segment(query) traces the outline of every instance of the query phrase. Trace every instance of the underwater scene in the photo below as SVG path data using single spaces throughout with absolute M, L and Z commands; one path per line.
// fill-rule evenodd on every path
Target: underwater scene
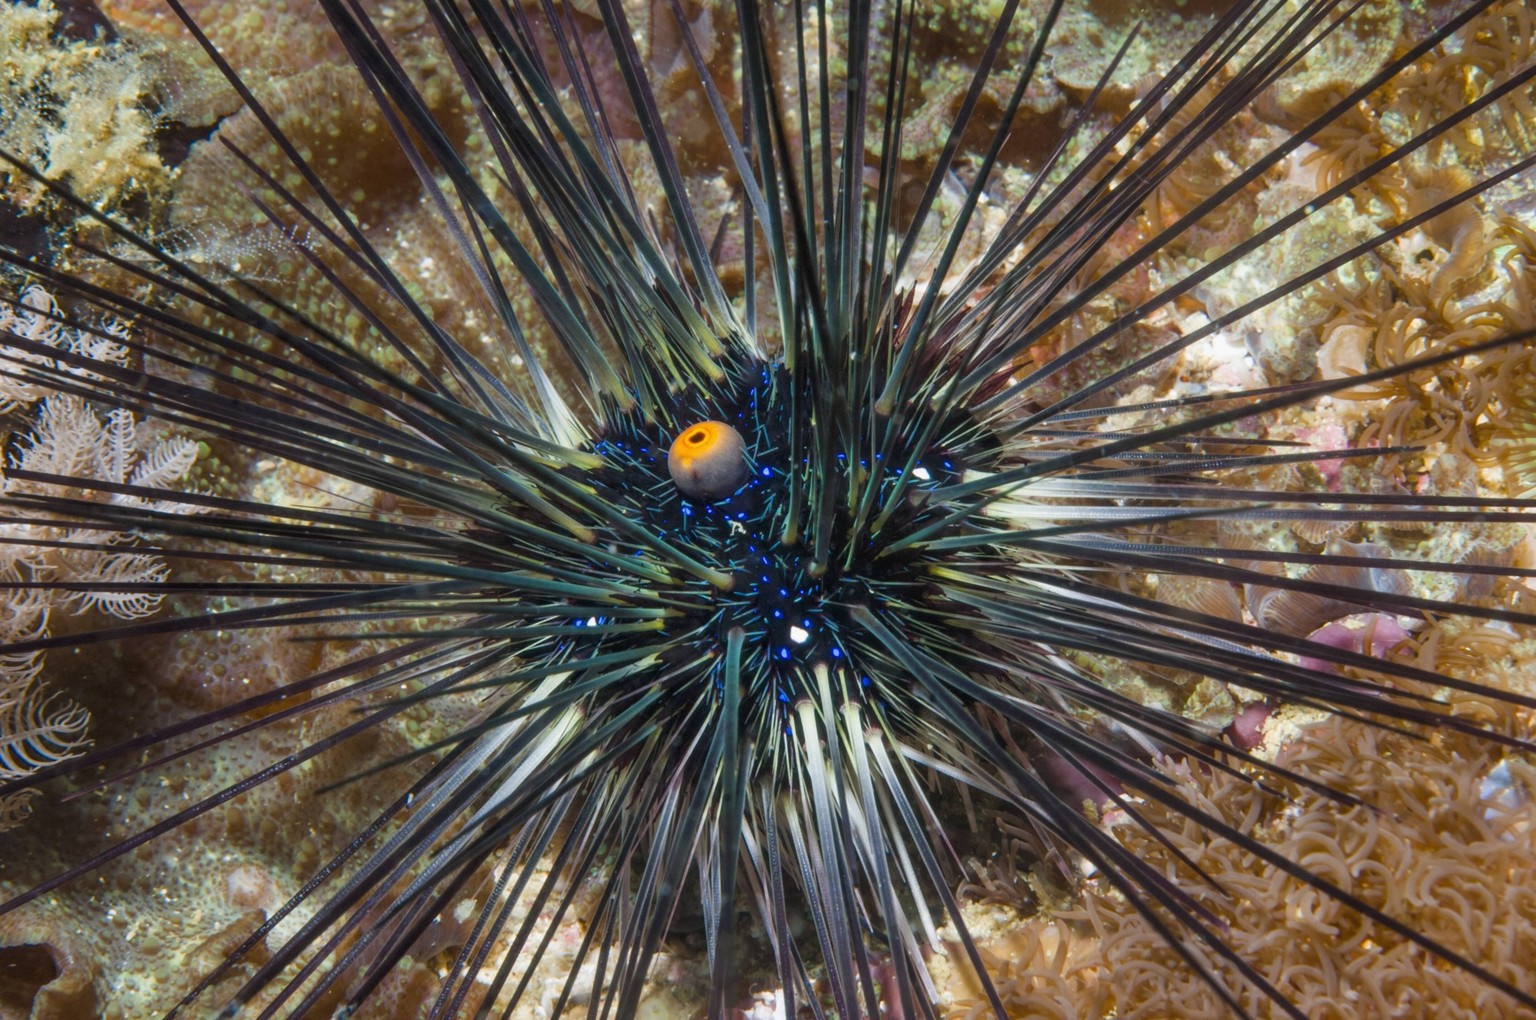
M 1536 1018 L 1536 7 L 1525 0 L 267 0 L 0 0 L 0 1020 L 141 1020 L 208 1017 L 824 1020 Z

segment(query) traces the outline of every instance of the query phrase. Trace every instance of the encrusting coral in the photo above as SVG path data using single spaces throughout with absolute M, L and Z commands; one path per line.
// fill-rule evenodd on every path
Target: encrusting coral
M 1359 799 L 1342 805 L 1317 791 L 1286 783 L 1267 793 L 1238 778 L 1187 765 L 1164 766 L 1184 777 L 1179 792 L 1236 829 L 1263 833 L 1267 844 L 1371 904 L 1412 919 L 1418 930 L 1509 978 L 1522 980 L 1536 954 L 1536 841 L 1536 775 L 1526 760 L 1448 733 L 1423 739 L 1253 703 L 1234 717 L 1247 743 Z M 1152 803 L 1136 804 L 1152 828 L 1170 837 L 1165 845 L 1114 811 L 1104 819 L 1129 847 L 1179 882 L 1223 924 L 1223 939 L 1310 1018 L 1524 1016 L 1489 999 L 1478 981 L 1431 958 L 1400 935 L 1364 921 L 1279 871 Z M 1484 207 L 1461 205 L 1337 274 L 1306 306 L 1318 321 L 1318 368 L 1323 378 L 1341 378 L 1536 325 L 1536 235 L 1529 226 L 1529 185 L 1513 185 Z M 1393 379 L 1328 402 L 1330 416 L 1297 417 L 1294 435 L 1331 447 L 1404 446 L 1380 468 L 1319 464 L 1332 490 L 1536 495 L 1536 360 L 1522 345 Z M 1009 920 L 1003 881 L 967 921 L 997 933 L 987 952 L 1011 1016 L 1226 1018 L 1230 1011 L 1129 904 L 1090 876 L 1081 902 L 1054 901 L 1035 876 L 1005 868 L 1014 884 L 1014 904 L 1029 921 Z M 1530 58 L 1536 35 L 1527 3 L 1497 5 L 1474 21 L 1463 44 L 1430 54 L 1411 73 L 1321 132 L 1301 168 L 1330 188 L 1402 142 L 1411 120 L 1417 131 L 1494 85 Z M 1280 631 L 1522 691 L 1536 688 L 1536 647 L 1523 629 L 1349 616 L 1349 606 L 1254 586 L 1245 608 Z M 1355 211 L 1380 229 L 1402 224 L 1464 185 L 1448 161 L 1478 166 L 1536 130 L 1527 94 L 1500 109 L 1500 124 L 1453 130 L 1442 145 L 1355 190 Z M 1410 551 L 1468 565 L 1530 565 L 1528 530 L 1471 527 L 1436 536 L 1391 523 L 1350 533 L 1324 522 L 1298 522 L 1274 535 L 1257 528 L 1246 540 L 1257 549 L 1275 541 L 1366 558 Z M 1528 605 L 1531 593 L 1522 587 L 1493 591 L 1486 576 L 1442 577 L 1457 599 L 1509 609 Z M 1243 612 L 1225 585 L 1159 590 L 1157 596 L 1235 619 Z M 1500 731 L 1528 739 L 1536 719 L 1469 700 L 1459 709 Z M 1179 215 L 1199 200 L 1198 181 L 1160 191 L 1161 219 Z M 958 967 L 953 1018 L 979 1018 L 988 1009 Z M 1309 110 L 1338 98 L 1327 88 L 1292 101 Z M 1278 1015 L 1271 1004 L 1250 997 L 1241 1003 L 1256 1016 Z M 1224 527 L 1227 546 L 1245 541 L 1234 523 Z M 1370 587 L 1362 565 L 1355 572 L 1345 583 Z M 1194 946 L 1217 974 L 1225 964 Z
M 1532 203 L 1528 185 L 1512 184 L 1484 209 L 1465 203 L 1427 220 L 1375 254 L 1343 270 L 1320 293 L 1319 364 L 1324 378 L 1340 378 L 1471 344 L 1536 324 L 1529 219 L 1513 213 Z M 1345 413 L 1365 425 L 1353 439 L 1356 446 L 1415 447 L 1401 462 L 1409 476 L 1445 452 L 1486 464 L 1500 458 L 1519 474 L 1529 454 L 1530 350 L 1521 345 L 1402 376 L 1349 394 L 1357 400 Z M 1432 52 L 1400 80 L 1325 129 L 1308 161 L 1325 184 L 1343 180 L 1412 133 L 1440 120 L 1508 78 L 1536 52 L 1531 10 L 1525 3 L 1511 2 L 1492 7 L 1469 24 L 1464 43 Z M 1429 213 L 1466 184 L 1467 169 L 1482 166 L 1513 150 L 1536 129 L 1528 96 L 1516 91 L 1516 100 L 1500 104 L 1497 124 L 1460 124 L 1397 168 L 1376 176 L 1353 193 L 1357 210 L 1383 228 Z
M 1331 794 L 1289 782 L 1265 792 L 1239 778 L 1173 763 L 1182 793 L 1229 825 L 1262 833 L 1283 858 L 1327 876 L 1352 895 L 1411 920 L 1416 929 L 1507 977 L 1519 978 L 1536 954 L 1536 893 L 1528 878 L 1536 869 L 1536 768 L 1522 756 L 1448 731 L 1426 738 L 1339 719 L 1308 723 L 1300 712 L 1295 722 L 1280 720 L 1270 727 L 1278 760 L 1358 799 L 1340 804 Z M 1349 1020 L 1359 1017 L 1443 1017 L 1464 1020 L 1522 1016 L 1514 1007 L 1491 1001 L 1479 981 L 1430 957 L 1400 934 L 1375 925 L 1236 846 L 1175 817 L 1157 803 L 1136 807 L 1169 841 L 1157 841 L 1116 810 L 1104 818 L 1131 848 L 1182 884 L 1223 926 L 1224 938 L 1310 1017 Z M 1001 986 L 1012 1016 L 1223 1019 L 1229 1012 L 1124 899 L 1089 877 L 1085 898 L 1028 925 L 1002 925 L 987 955 L 1006 975 Z M 1389 654 L 1418 666 L 1521 691 L 1536 685 L 1536 646 L 1500 626 L 1440 623 L 1396 644 Z M 1473 696 L 1458 696 L 1456 713 L 1518 738 L 1530 738 L 1536 718 Z M 986 1012 L 973 994 L 962 994 L 950 1017 L 971 1019 Z M 1532 596 L 1523 590 L 1478 596 L 1526 605 Z M 1272 1015 L 1269 1004 L 1250 999 L 1241 1004 L 1258 1016 Z M 1194 947 L 1218 973 L 1224 964 Z
M 1412 919 L 1420 931 L 1516 980 L 1536 954 L 1536 893 L 1528 879 L 1536 869 L 1536 803 L 1530 795 L 1536 771 L 1517 757 L 1504 758 L 1484 742 L 1440 735 L 1428 740 L 1388 734 L 1356 722 L 1333 720 L 1310 728 L 1280 756 L 1359 798 L 1359 803 L 1341 807 L 1316 791 L 1288 785 L 1271 796 L 1234 777 L 1186 774 L 1182 793 L 1229 824 L 1265 832 L 1268 843 L 1288 859 L 1322 874 L 1366 902 Z M 1489 1000 L 1479 980 L 1443 965 L 1398 934 L 1373 924 L 1243 851 L 1149 804 L 1139 807 L 1170 841 L 1164 845 L 1124 819 L 1105 819 L 1137 853 L 1166 873 L 1180 875 L 1187 890 L 1223 924 L 1224 939 L 1310 1017 L 1322 1020 L 1408 1016 L 1469 1020 L 1519 1015 Z M 1048 925 L 1020 928 L 998 937 L 987 951 L 1001 971 L 1000 989 L 1013 1016 L 1224 1019 L 1228 1009 L 1120 896 L 1099 890 L 1091 879 L 1081 907 L 1060 911 Z M 969 1020 L 986 1014 L 985 1003 L 973 1000 L 950 1013 Z M 1243 1006 L 1264 1017 L 1270 1004 L 1249 1000 Z M 1507 718 L 1512 730 L 1527 736 L 1529 727 Z
M 0 12 L 0 148 L 33 162 L 52 177 L 66 182 L 80 198 L 100 206 L 135 210 L 137 215 L 151 218 L 158 214 L 186 144 L 238 105 L 233 94 L 209 69 L 192 59 L 194 51 L 184 44 L 165 43 L 141 32 L 122 38 L 99 15 L 76 26 L 71 19 L 89 12 L 89 5 L 71 5 L 68 16 L 49 0 L 33 4 L 4 4 Z M 72 218 L 36 183 L 14 176 L 0 178 L 0 198 L 22 222 L 36 223 L 48 218 Z

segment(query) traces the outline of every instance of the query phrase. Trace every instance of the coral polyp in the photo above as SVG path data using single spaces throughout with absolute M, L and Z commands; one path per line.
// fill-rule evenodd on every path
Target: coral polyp
M 86 182 L 45 155 L 65 81 L 30 75 L 24 135 L 0 125 L 8 201 L 31 225 L 0 236 L 12 297 L 0 299 L 0 377 L 13 425 L 0 504 L 13 623 L 0 646 L 1 803 L 0 961 L 15 971 L 0 1000 L 35 1015 L 405 1016 L 1272 1016 L 1531 1015 L 1536 909 L 1511 891 L 1532 850 L 1531 501 L 1524 492 L 1531 173 L 1531 28 L 1520 4 L 1479 0 L 1425 13 L 1392 5 L 1246 0 L 1147 24 L 1059 1 L 944 13 L 909 5 L 525 4 L 448 0 L 388 8 L 341 0 L 277 14 L 314 65 L 270 82 L 272 49 L 236 20 L 167 0 L 176 28 L 133 3 L 106 13 L 230 89 L 206 107 L 241 110 L 187 152 L 174 181 Z M 137 125 L 180 95 L 174 81 L 141 92 Z

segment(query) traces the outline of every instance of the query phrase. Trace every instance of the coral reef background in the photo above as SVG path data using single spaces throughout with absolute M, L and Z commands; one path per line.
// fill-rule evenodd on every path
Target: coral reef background
M 155 0 L 0 6 L 0 143 L 215 275 L 283 282 L 285 300 L 344 334 L 358 325 L 294 247 L 305 239 L 272 228 L 232 180 L 249 179 L 216 140 L 232 141 L 301 196 L 306 190 L 257 123 Z M 1486 743 L 1442 733 L 1423 741 L 1253 703 L 1232 692 L 1147 681 L 1147 692 L 1216 727 L 1254 725 L 1244 739 L 1359 796 L 1372 807 L 1344 810 L 1301 788 L 1269 797 L 1231 778 L 1185 768 L 1186 795 L 1374 904 L 1396 911 L 1517 983 L 1536 954 L 1536 770 Z M 104 869 L 0 920 L 0 1019 L 137 1018 L 163 1013 L 381 808 L 388 781 L 332 785 L 454 727 L 451 705 L 368 734 L 188 823 Z M 1241 332 L 1193 347 L 1161 378 L 1115 395 L 1128 404 L 1183 392 L 1339 377 L 1536 325 L 1536 202 L 1523 181 L 1446 215 L 1245 322 Z M 449 239 L 318 11 L 306 4 L 188 3 L 190 10 L 380 248 L 408 267 L 433 318 L 468 344 L 483 334 Z M 1009 1006 L 1018 1016 L 1223 1016 L 1221 1004 L 1119 897 L 1087 875 L 1070 887 L 1003 818 L 958 822 L 955 841 L 975 858 L 968 920 L 987 936 Z M 1311 1017 L 1511 1016 L 1483 987 L 1207 834 L 1147 807 L 1173 842 L 1168 847 L 1107 816 L 1136 852 L 1200 889 L 1174 849 L 1217 878 L 1229 896 L 1200 893 L 1239 949 Z M 1291 485 L 1357 491 L 1524 494 L 1536 488 L 1536 352 L 1520 346 L 1388 382 L 1267 423 L 1261 439 L 1328 448 L 1413 444 L 1385 467 L 1297 466 Z M 1176 275 L 1239 242 L 1275 210 L 1353 172 L 1532 58 L 1536 18 L 1524 3 L 1505 3 L 1399 79 L 1089 308 L 1038 356 L 1045 361 Z M 368 641 L 304 642 L 294 635 L 208 632 L 49 656 L 35 681 L 90 712 L 89 740 L 109 743 L 366 653 Z M 1157 323 L 1143 324 L 1103 355 L 1121 360 L 1207 320 L 1458 189 L 1458 175 L 1530 144 L 1536 110 L 1519 94 L 1499 106 L 1499 123 L 1467 126 L 1267 248 L 1262 267 L 1224 273 Z M 132 776 L 68 802 L 37 801 L 33 818 L 0 836 L 0 892 L 22 888 L 188 804 L 193 793 L 235 780 L 345 720 L 339 708 L 245 736 L 151 774 Z M 1030 185 L 1060 124 L 1085 101 L 1106 59 L 1134 23 L 1143 29 L 1095 116 L 1112 119 L 1185 47 L 1220 5 L 1196 2 L 1165 9 L 1107 1 L 1075 7 L 1062 25 L 978 226 L 976 248 Z M 1372 1 L 1352 27 L 1307 57 L 1262 110 L 1238 118 L 1164 187 L 1135 232 L 1101 257 L 1112 261 L 1198 203 L 1239 167 L 1374 71 L 1450 6 Z M 1334 625 L 1339 640 L 1481 682 L 1536 692 L 1536 642 L 1519 628 L 1430 623 L 1409 628 L 1350 617 L 1316 599 L 1128 578 L 1166 599 L 1307 636 Z M 710 225 L 730 210 L 729 157 L 713 136 L 668 4 L 629 0 L 701 221 Z M 1536 548 L 1524 527 L 1331 526 L 1234 529 L 1226 540 L 1289 547 L 1397 550 L 1492 567 L 1536 564 Z M 994 14 L 986 1 L 933 13 L 917 43 L 929 66 L 898 159 L 923 166 L 936 156 Z M 100 228 L 14 175 L 0 188 L 0 230 L 8 240 L 150 300 L 168 300 L 73 244 L 111 245 Z M 185 485 L 241 497 L 366 512 L 377 495 L 219 443 L 204 443 Z M 369 4 L 434 109 L 472 154 L 481 143 L 425 23 L 405 5 Z M 389 978 L 370 1016 L 416 1017 L 435 986 L 434 959 L 463 937 L 445 917 L 415 961 Z M 655 1016 L 687 1016 L 691 982 L 702 982 L 702 936 L 679 925 L 649 1008 Z M 1493 574 L 1415 580 L 1436 597 L 1532 612 L 1532 592 Z M 694 35 L 720 81 L 732 77 L 729 5 L 686 4 Z M 1525 738 L 1534 735 L 1527 715 L 1464 697 L 1456 711 Z M 981 1015 L 971 978 L 958 966 L 947 973 L 954 1016 Z M 52 633 L 102 624 L 103 606 L 54 607 Z M 539 965 L 556 982 L 579 932 L 560 932 Z M 231 579 L 208 564 L 170 562 L 175 580 Z M 595 53 L 608 45 L 597 21 L 572 2 Z M 36 434 L 36 420 L 16 409 L 5 421 L 12 435 Z M 620 153 L 640 144 L 637 130 L 615 121 Z M 516 374 L 515 358 L 477 349 L 497 370 Z

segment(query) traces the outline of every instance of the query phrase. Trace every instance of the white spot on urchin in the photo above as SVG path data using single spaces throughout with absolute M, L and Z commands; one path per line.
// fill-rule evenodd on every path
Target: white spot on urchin
M 808 631 L 798 626 L 791 626 L 789 633 L 790 640 L 797 644 L 803 644 L 809 639 L 810 635 Z

